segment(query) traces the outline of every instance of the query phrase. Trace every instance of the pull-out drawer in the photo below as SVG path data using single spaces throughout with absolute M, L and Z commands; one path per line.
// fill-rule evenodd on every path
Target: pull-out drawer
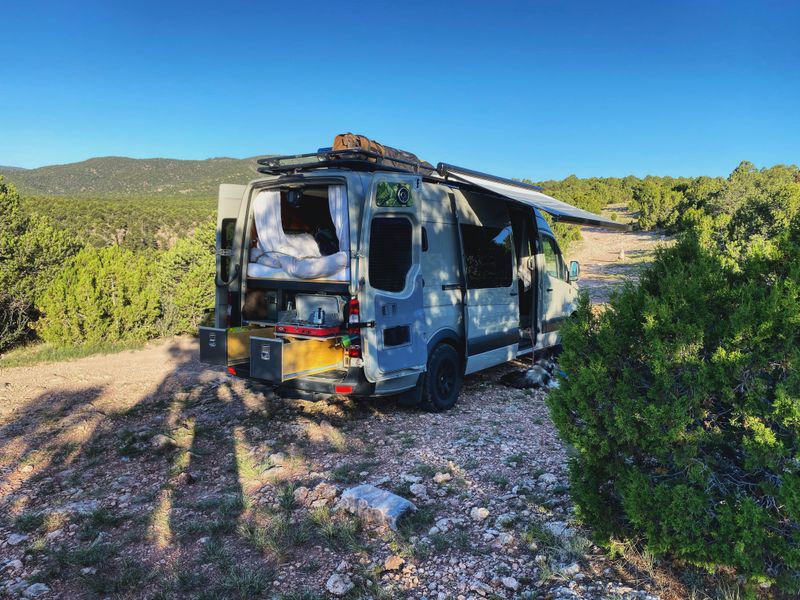
M 248 362 L 250 355 L 250 338 L 255 335 L 264 337 L 271 336 L 274 331 L 273 327 L 234 328 L 228 329 L 222 328 L 200 327 L 200 360 L 204 363 L 218 365 L 233 365 Z
M 334 340 L 250 337 L 250 373 L 251 377 L 277 383 L 304 376 L 317 374 L 342 367 L 344 350 L 341 346 L 337 347 Z

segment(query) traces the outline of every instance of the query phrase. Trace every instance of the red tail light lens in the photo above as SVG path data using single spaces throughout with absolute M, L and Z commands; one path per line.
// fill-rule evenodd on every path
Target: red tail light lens
M 335 388 L 335 393 L 342 394 L 347 394 L 352 393 L 353 389 L 353 386 L 349 385 L 336 385 Z
M 360 308 L 358 298 L 352 297 L 349 301 L 347 306 L 348 322 L 348 333 L 351 337 L 350 344 L 347 349 L 348 356 L 352 358 L 362 358 L 360 334 L 360 329 L 358 325 L 360 321 Z
M 228 367 L 227 370 L 228 374 L 235 376 L 237 375 L 236 370 L 234 367 Z

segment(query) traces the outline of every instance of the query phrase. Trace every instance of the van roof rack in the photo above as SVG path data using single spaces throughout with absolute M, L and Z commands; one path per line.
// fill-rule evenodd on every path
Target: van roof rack
M 257 169 L 260 173 L 272 175 L 330 168 L 341 168 L 360 171 L 371 171 L 384 170 L 402 172 L 409 172 L 425 175 L 431 174 L 434 170 L 430 164 L 423 161 L 408 160 L 394 156 L 385 156 L 377 152 L 360 149 L 354 149 L 334 150 L 326 148 L 313 153 L 269 157 L 258 159 L 257 163 L 261 166 Z

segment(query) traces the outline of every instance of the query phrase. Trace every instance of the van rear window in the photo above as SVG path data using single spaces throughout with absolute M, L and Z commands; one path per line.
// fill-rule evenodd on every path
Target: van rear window
M 412 224 L 408 219 L 400 217 L 377 217 L 372 220 L 370 232 L 369 271 L 369 280 L 372 287 L 379 290 L 394 292 L 402 291 L 405 287 L 406 277 L 412 263 Z

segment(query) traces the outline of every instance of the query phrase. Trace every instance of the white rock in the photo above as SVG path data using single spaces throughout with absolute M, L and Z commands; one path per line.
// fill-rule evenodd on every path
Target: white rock
M 544 473 L 538 477 L 537 482 L 547 485 L 555 485 L 558 481 L 558 477 L 551 473 Z
M 429 529 L 428 534 L 430 536 L 432 536 L 440 533 L 441 530 L 438 527 L 434 526 Z
M 18 559 L 8 561 L 5 565 L 4 568 L 8 569 L 12 571 L 17 571 L 22 569 L 23 565 L 22 561 Z
M 501 580 L 502 585 L 508 589 L 513 591 L 517 591 L 519 587 L 519 582 L 515 578 L 511 577 L 503 577 Z
M 553 521 L 544 524 L 544 528 L 548 531 L 553 535 L 557 537 L 561 537 L 568 538 L 574 537 L 575 533 L 567 524 L 561 521 Z
M 413 496 L 420 498 L 426 498 L 428 495 L 426 486 L 420 483 L 415 483 L 410 486 L 410 491 Z
M 350 578 L 345 575 L 335 573 L 326 581 L 326 587 L 327 591 L 335 596 L 343 596 L 353 589 L 354 585 Z
M 23 596 L 27 598 L 35 598 L 40 596 L 50 591 L 49 587 L 43 583 L 35 583 L 24 589 Z
M 564 576 L 571 577 L 579 573 L 580 571 L 580 566 L 576 563 L 572 563 L 559 570 Z
M 512 533 L 504 532 L 498 536 L 497 540 L 497 544 L 501 546 L 507 546 L 511 545 L 514 541 L 514 537 Z
M 15 546 L 19 544 L 28 540 L 29 536 L 25 534 L 10 534 L 7 539 L 7 543 L 12 546 Z
M 470 516 L 473 520 L 478 521 L 482 521 L 489 517 L 490 513 L 488 509 L 484 507 L 473 507 L 470 512 Z

